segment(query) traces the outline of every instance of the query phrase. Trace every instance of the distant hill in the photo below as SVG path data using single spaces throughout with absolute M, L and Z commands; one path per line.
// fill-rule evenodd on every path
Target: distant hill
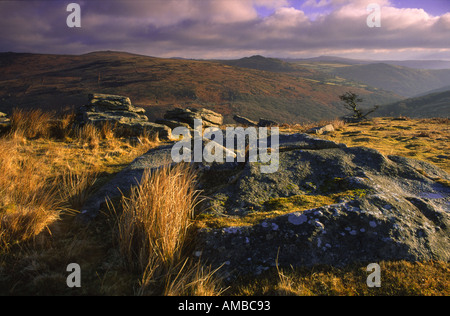
M 87 94 L 92 92 L 114 94 L 129 96 L 134 104 L 145 108 L 150 119 L 161 117 L 165 111 L 174 107 L 206 107 L 224 115 L 226 122 L 232 122 L 233 114 L 240 114 L 256 120 L 262 117 L 290 123 L 334 118 L 346 113 L 338 96 L 350 89 L 364 98 L 367 106 L 392 102 L 402 99 L 397 94 L 354 84 L 344 80 L 337 82 L 327 82 L 329 75 L 321 72 L 259 56 L 242 60 L 239 62 L 256 67 L 263 65 L 264 70 L 227 65 L 218 62 L 175 59 L 165 59 L 119 52 L 106 51 L 79 55 L 57 55 L 0 53 L 0 112 L 10 112 L 13 107 L 32 108 L 37 107 L 53 110 L 80 106 L 87 102 Z
M 283 59 L 284 61 L 289 62 L 294 62 L 302 64 L 303 63 L 309 64 L 310 63 L 333 63 L 350 65 L 367 64 L 373 63 L 373 61 L 367 60 L 353 59 L 334 56 L 318 56 L 318 57 L 299 59 L 293 59 L 287 58 Z
M 422 93 L 419 94 L 414 96 L 415 97 L 419 97 L 424 96 L 430 94 L 441 92 L 443 92 L 450 91 L 450 85 L 446 85 L 446 86 L 441 87 L 437 89 L 435 89 Z
M 450 90 L 443 92 L 438 92 L 419 97 L 407 99 L 380 107 L 375 113 L 374 115 L 381 116 L 405 116 L 415 118 L 438 117 L 443 117 L 450 118 Z
M 382 63 L 386 64 L 406 67 L 416 69 L 450 69 L 450 60 L 371 60 L 355 59 L 345 58 L 333 56 L 320 56 L 318 57 L 309 58 L 303 59 L 282 59 L 287 62 L 312 63 L 337 63 L 349 65 L 362 65 Z
M 360 65 L 356 65 L 345 67 L 337 67 L 331 70 L 332 73 L 341 77 L 363 83 L 375 87 L 393 92 L 406 97 L 410 97 L 435 89 L 439 88 L 450 82 L 450 69 L 444 70 L 426 70 L 414 69 L 401 66 L 392 65 L 381 63 L 376 64 Z
M 280 59 L 272 58 L 268 58 L 258 55 L 253 56 L 235 60 L 224 60 L 218 61 L 223 64 L 238 67 L 253 69 L 275 72 L 294 72 L 298 71 L 307 72 L 306 75 L 311 75 L 312 71 L 294 64 L 286 62 Z
M 387 60 L 385 61 L 381 61 L 384 63 L 394 65 L 402 66 L 410 68 L 419 69 L 432 69 L 436 70 L 441 69 L 450 69 L 450 61 L 440 60 L 413 60 L 397 61 Z

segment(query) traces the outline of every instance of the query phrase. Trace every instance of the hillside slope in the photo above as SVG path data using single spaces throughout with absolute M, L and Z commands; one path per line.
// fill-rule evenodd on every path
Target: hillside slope
M 338 96 L 349 90 L 349 86 L 322 81 L 324 74 L 319 72 L 297 67 L 294 72 L 274 72 L 230 66 L 210 61 L 203 61 L 157 58 L 118 52 L 96 52 L 78 56 L 2 53 L 0 57 L 0 111 L 10 112 L 13 107 L 35 107 L 58 110 L 69 107 L 79 106 L 87 102 L 86 95 L 93 92 L 124 95 L 130 97 L 134 105 L 145 107 L 150 120 L 161 117 L 166 110 L 178 106 L 206 107 L 224 115 L 226 123 L 235 114 L 240 114 L 255 119 L 266 117 L 283 122 L 299 122 L 313 120 L 330 119 L 345 113 Z M 365 98 L 367 105 L 388 103 L 402 99 L 394 93 L 352 85 L 351 90 Z
M 356 65 L 345 67 L 339 67 L 332 70 L 332 73 L 347 79 L 353 80 L 367 84 L 371 86 L 393 92 L 406 97 L 411 97 L 431 90 L 440 88 L 446 85 L 450 82 L 450 69 L 432 70 L 415 69 L 399 66 L 380 63 L 375 64 L 361 65 Z
M 369 60 L 355 59 L 345 58 L 334 56 L 320 56 L 318 57 L 302 59 L 283 59 L 284 61 L 291 62 L 295 62 L 301 64 L 320 63 L 354 65 L 363 65 L 379 63 L 406 67 L 416 69 L 450 69 L 450 60 Z
M 218 62 L 231 66 L 260 70 L 275 72 L 297 72 L 301 74 L 306 77 L 311 77 L 318 74 L 317 72 L 276 58 L 269 58 L 258 55 L 254 55 L 256 56 L 246 57 L 235 60 L 221 60 Z
M 377 116 L 405 116 L 417 118 L 436 117 L 441 117 L 450 118 L 450 90 L 447 91 L 432 93 L 427 95 L 408 99 L 400 101 L 380 107 L 376 113 Z

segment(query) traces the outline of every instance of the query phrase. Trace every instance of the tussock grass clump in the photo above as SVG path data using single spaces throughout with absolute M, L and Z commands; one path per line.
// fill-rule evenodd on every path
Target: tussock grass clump
M 120 250 L 129 264 L 140 271 L 145 271 L 149 265 L 165 267 L 169 267 L 180 260 L 184 244 L 188 237 L 188 232 L 194 213 L 194 208 L 197 203 L 198 193 L 194 188 L 196 175 L 192 169 L 181 164 L 172 168 L 168 166 L 154 172 L 145 171 L 139 185 L 132 188 L 129 198 L 123 198 L 121 204 L 123 210 L 118 219 L 118 239 Z
M 11 132 L 19 134 L 28 139 L 32 139 L 42 137 L 47 138 L 50 136 L 52 127 L 52 122 L 54 119 L 53 114 L 49 112 L 45 112 L 39 109 L 28 110 L 18 109 L 13 109 L 11 117 Z
M 216 278 L 215 274 L 220 268 L 211 271 L 211 267 L 204 267 L 200 261 L 193 263 L 186 259 L 183 264 L 175 278 L 167 278 L 163 294 L 165 296 L 184 296 L 188 295 L 193 296 L 219 296 L 227 290 L 220 287 L 220 279 Z
M 214 296 L 222 293 L 219 279 L 214 276 L 217 270 L 212 271 L 210 267 L 204 267 L 200 260 L 195 262 L 186 256 L 186 250 L 187 246 L 193 238 L 190 228 L 194 219 L 194 209 L 199 202 L 199 192 L 195 190 L 196 174 L 189 165 L 179 164 L 174 167 L 167 166 L 155 172 L 146 171 L 137 187 L 132 188 L 130 197 L 123 197 L 121 203 L 122 212 L 118 217 L 117 225 L 118 229 L 118 247 L 129 268 L 142 274 L 137 293 L 139 295 L 191 295 Z
M 25 110 L 23 109 L 13 109 L 11 117 L 11 124 L 10 135 L 17 138 L 20 137 L 27 139 L 37 139 L 39 138 L 48 139 L 52 138 L 57 139 L 64 140 L 68 137 L 70 137 L 74 135 L 73 125 L 75 117 L 75 113 L 67 113 L 59 115 L 53 112 L 46 112 L 40 109 Z
M 99 147 L 101 138 L 101 132 L 98 128 L 91 124 L 87 124 L 82 127 L 78 128 L 77 127 L 76 135 L 77 139 L 81 141 L 82 143 L 86 145 L 91 149 L 96 149 Z

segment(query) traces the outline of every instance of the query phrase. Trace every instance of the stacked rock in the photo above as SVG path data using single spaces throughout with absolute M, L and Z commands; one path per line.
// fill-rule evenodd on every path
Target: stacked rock
M 139 136 L 145 131 L 152 136 L 156 136 L 161 140 L 171 140 L 171 129 L 165 125 L 158 124 L 148 121 L 148 118 L 145 114 L 145 109 L 140 107 L 133 106 L 129 98 L 124 96 L 103 94 L 89 94 L 89 104 L 83 106 L 78 109 L 76 121 L 79 125 L 92 124 L 96 126 L 101 126 L 108 123 L 115 128 L 125 132 L 130 136 Z

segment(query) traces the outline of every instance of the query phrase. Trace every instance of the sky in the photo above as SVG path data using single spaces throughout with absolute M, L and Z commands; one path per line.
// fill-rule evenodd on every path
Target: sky
M 0 51 L 65 54 L 79 54 L 106 50 L 121 51 L 157 57 L 178 57 L 200 59 L 230 59 L 256 55 L 287 58 L 304 58 L 329 55 L 351 58 L 387 60 L 428 59 L 450 60 L 450 0 L 225 0 L 70 0 L 8 1 L 0 0 Z M 70 2 L 79 4 L 79 19 L 73 17 L 74 12 L 66 10 Z M 79 21 L 81 27 L 69 27 L 67 21 L 69 14 L 72 22 Z M 368 9 L 369 4 L 375 4 L 380 10 Z

